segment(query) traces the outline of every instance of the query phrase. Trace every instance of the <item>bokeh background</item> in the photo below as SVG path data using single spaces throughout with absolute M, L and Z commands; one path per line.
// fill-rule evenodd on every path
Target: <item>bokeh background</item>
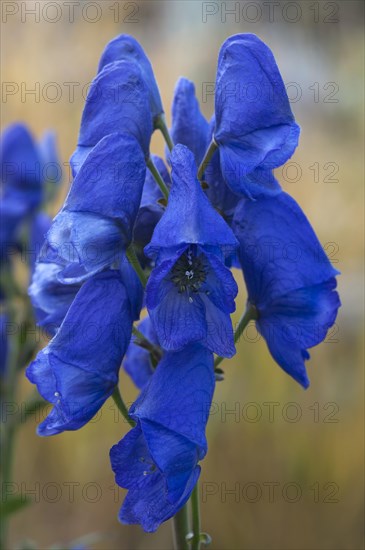
M 16 84 L 14 94 L 2 96 L 1 126 L 20 120 L 25 121 L 39 137 L 46 128 L 56 129 L 65 173 L 63 197 L 69 185 L 68 159 L 75 147 L 84 100 L 82 89 L 93 79 L 104 45 L 118 33 L 130 33 L 140 41 L 152 61 L 169 121 L 174 84 L 180 75 L 194 80 L 204 115 L 212 116 L 213 96 L 204 97 L 205 83 L 214 83 L 217 54 L 221 44 L 231 33 L 254 32 L 272 48 L 288 89 L 294 113 L 302 129 L 300 144 L 292 160 L 276 173 L 285 190 L 292 194 L 306 212 L 336 268 L 342 272 L 338 285 L 343 303 L 336 326 L 322 345 L 313 350 L 308 369 L 312 387 L 305 392 L 276 366 L 252 326 L 239 343 L 237 357 L 224 364 L 225 381 L 217 385 L 208 431 L 209 451 L 203 464 L 200 495 L 203 529 L 213 536 L 212 550 L 358 550 L 363 547 L 363 445 L 363 280 L 363 1 L 308 2 L 202 2 L 197 0 L 120 2 L 114 1 L 43 1 L 2 2 L 2 34 L 1 65 L 3 82 Z M 128 427 L 117 415 L 113 403 L 109 400 L 94 421 L 79 431 L 45 439 L 35 436 L 36 419 L 30 419 L 19 429 L 14 476 L 19 491 L 33 496 L 34 503 L 13 517 L 9 541 L 14 548 L 26 539 L 35 541 L 37 548 L 49 548 L 56 543 L 64 547 L 72 540 L 97 532 L 96 541 L 89 546 L 96 549 L 171 549 L 171 525 L 165 524 L 154 534 L 146 536 L 140 528 L 118 525 L 117 515 L 124 491 L 116 492 L 108 456 L 110 447 L 126 433 Z M 138 392 L 122 372 L 121 387 L 127 402 L 132 402 Z M 26 379 L 19 379 L 19 405 L 31 389 Z M 154 135 L 152 151 L 163 155 L 163 141 Z M 238 304 L 238 315 L 244 306 L 245 297 L 241 277 L 237 271 L 241 292 Z M 57 212 L 62 196 L 51 213 Z M 35 9 L 38 17 L 27 12 Z

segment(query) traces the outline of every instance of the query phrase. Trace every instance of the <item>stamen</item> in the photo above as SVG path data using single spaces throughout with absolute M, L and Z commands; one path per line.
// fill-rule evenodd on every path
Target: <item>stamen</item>
M 197 256 L 192 248 L 190 248 L 183 254 L 182 254 L 175 264 L 170 275 L 170 279 L 175 285 L 177 287 L 180 294 L 187 292 L 188 294 L 189 303 L 193 303 L 193 299 L 190 295 L 190 292 L 195 293 L 199 292 L 202 285 L 206 280 L 207 272 L 207 265 L 203 254 Z

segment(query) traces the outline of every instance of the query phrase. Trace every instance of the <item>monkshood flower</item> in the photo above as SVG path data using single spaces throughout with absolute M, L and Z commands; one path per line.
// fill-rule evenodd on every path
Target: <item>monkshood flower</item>
M 38 434 L 43 436 L 52 435 L 68 430 L 77 430 L 88 422 L 111 395 L 117 384 L 119 368 L 131 337 L 132 322 L 129 299 L 118 270 L 110 270 L 99 274 L 88 280 L 81 288 L 66 315 L 61 327 L 46 348 L 39 352 L 36 358 L 26 370 L 26 374 L 29 380 L 36 385 L 43 398 L 53 404 L 53 408 L 48 416 L 38 427 Z
M 218 213 L 214 209 L 205 195 L 196 177 L 196 166 L 193 153 L 183 145 L 176 145 L 171 155 L 172 177 L 172 186 L 166 211 L 155 229 L 151 242 L 145 249 L 145 254 L 156 260 L 156 266 L 150 276 L 146 289 L 146 304 L 160 344 L 165 350 L 176 351 L 193 342 L 200 342 L 219 355 L 230 357 L 235 353 L 230 315 L 235 309 L 234 300 L 238 289 L 230 270 L 225 267 L 224 259 L 234 251 L 238 244 L 231 230 Z
M 123 133 L 134 137 L 142 148 L 145 158 L 149 158 L 149 148 L 152 131 L 152 119 L 149 101 L 149 91 L 142 74 L 137 64 L 124 61 L 120 61 L 106 65 L 93 81 L 89 90 L 82 117 L 78 142 L 78 146 L 71 158 L 71 164 L 74 176 L 76 176 L 80 168 L 92 149 L 101 140 L 108 135 L 115 133 Z
M 186 146 L 193 152 L 197 166 L 202 161 L 208 144 L 209 130 L 209 125 L 205 118 L 200 111 L 199 103 L 196 97 L 194 83 L 185 78 L 181 77 L 178 81 L 175 87 L 172 108 L 172 124 L 171 133 L 174 144 L 181 144 Z
M 20 202 L 25 203 L 29 212 L 41 203 L 43 191 L 42 187 L 43 181 L 42 167 L 40 153 L 33 137 L 26 126 L 24 124 L 16 123 L 6 128 L 1 137 L 1 177 L 4 197 L 6 198 L 9 193 Z
M 57 147 L 57 142 L 55 132 L 48 130 L 43 135 L 39 143 L 39 149 L 44 168 L 43 170 L 43 174 L 46 180 L 52 184 L 53 189 L 57 188 L 57 186 L 62 180 L 62 170 L 60 165 Z
M 153 232 L 164 211 L 164 209 L 160 201 L 163 199 L 162 193 L 150 171 L 147 170 L 141 201 L 134 228 L 133 237 L 134 245 L 144 268 L 149 262 L 143 252 L 144 247 L 151 241 Z M 152 160 L 162 177 L 167 187 L 170 188 L 171 184 L 171 178 L 164 162 L 161 158 L 155 155 L 151 155 Z
M 294 119 L 290 106 L 285 87 L 271 50 L 254 34 L 238 34 L 227 39 L 220 50 L 218 61 L 215 102 L 215 114 L 216 124 L 214 134 L 213 150 L 218 145 L 222 172 L 227 183 L 234 192 L 251 198 L 264 194 L 275 194 L 280 192 L 280 187 L 270 171 L 285 163 L 293 154 L 297 145 L 300 130 Z
M 121 522 L 128 524 L 140 524 L 146 532 L 154 532 L 161 523 L 173 516 L 187 501 L 200 475 L 199 461 L 203 459 L 207 451 L 205 430 L 214 389 L 214 379 L 213 356 L 207 349 L 196 343 L 177 353 L 169 352 L 164 355 L 149 383 L 144 389 L 130 410 L 130 415 L 138 424 L 120 442 L 111 449 L 111 461 L 117 484 L 129 490 L 119 515 Z
M 285 371 L 306 388 L 309 384 L 304 362 L 309 358 L 307 349 L 320 343 L 325 337 L 328 329 L 334 324 L 340 303 L 338 294 L 335 290 L 338 271 L 332 267 L 309 222 L 296 202 L 287 194 L 283 192 L 274 197 L 267 197 L 256 201 L 244 200 L 238 206 L 234 217 L 233 228 L 240 243 L 239 255 L 248 291 L 248 303 L 255 308 L 257 328 L 264 338 L 274 359 Z
M 154 120 L 164 112 L 158 86 L 154 74 L 152 66 L 148 58 L 143 49 L 136 39 L 129 35 L 123 34 L 118 36 L 108 43 L 101 57 L 99 64 L 98 72 L 104 69 L 105 66 L 111 63 L 122 60 L 136 63 L 141 71 L 149 92 L 150 106 L 152 116 Z
M 92 149 L 75 177 L 62 209 L 56 217 L 47 236 L 48 242 L 58 256 L 58 262 L 66 262 L 66 267 L 59 273 L 60 282 L 79 282 L 115 263 L 119 263 L 132 239 L 133 228 L 140 204 L 146 169 L 143 152 L 134 137 L 126 134 L 113 134 L 105 137 Z
M 149 381 L 154 371 L 153 357 L 151 357 L 150 351 L 138 345 L 132 341 L 129 346 L 124 359 L 123 366 L 125 370 L 139 389 L 142 389 Z M 138 329 L 141 334 L 147 338 L 149 342 L 155 345 L 158 345 L 157 336 L 152 323 L 150 317 L 145 317 L 138 325 Z
M 48 131 L 37 144 L 25 124 L 15 123 L 4 130 L 1 139 L 1 221 L 0 242 L 2 260 L 8 261 L 11 251 L 20 249 L 19 234 L 24 222 L 32 223 L 32 219 L 37 209 L 47 197 L 45 185 L 49 184 L 50 188 L 56 189 L 62 176 L 62 171 L 59 164 L 54 133 Z

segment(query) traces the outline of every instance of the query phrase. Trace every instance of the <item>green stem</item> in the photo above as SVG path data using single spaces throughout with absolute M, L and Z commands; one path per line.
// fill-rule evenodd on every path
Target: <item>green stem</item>
M 134 269 L 139 278 L 144 289 L 147 283 L 147 277 L 139 261 L 134 248 L 131 244 L 126 251 L 126 255 L 130 263 Z
M 161 131 L 161 132 L 170 151 L 172 151 L 174 144 L 172 140 L 167 126 L 165 117 L 163 113 L 156 118 L 155 123 L 155 128 Z
M 189 532 L 188 506 L 185 504 L 182 509 L 181 508 L 173 518 L 173 528 L 174 550 L 189 550 L 189 545 L 186 538 Z
M 117 385 L 112 395 L 112 397 L 115 403 L 122 415 L 125 419 L 130 425 L 131 427 L 135 427 L 136 424 L 134 420 L 129 416 L 127 407 L 126 406 L 123 400 L 120 392 L 118 387 Z
M 152 174 L 161 191 L 164 196 L 164 197 L 168 201 L 169 191 L 158 170 L 154 164 L 151 158 L 149 158 L 146 163 L 148 168 Z
M 218 148 L 218 145 L 213 138 L 205 154 L 205 156 L 199 167 L 198 172 L 198 180 L 201 181 L 203 180 L 203 176 L 206 169 L 215 152 Z
M 16 431 L 14 422 L 9 421 L 8 423 L 2 423 L 1 444 L 1 483 L 3 488 L 12 481 L 13 469 L 13 458 L 15 443 L 15 433 Z M 19 349 L 19 342 L 16 334 L 12 339 L 12 346 L 10 358 L 8 365 L 8 370 L 6 374 L 5 396 L 3 403 L 9 403 L 11 405 L 15 404 Z M 7 548 L 8 518 L 7 514 L 1 514 L 0 537 L 0 548 Z M 14 320 L 15 316 L 14 311 L 10 311 L 10 318 Z
M 191 498 L 192 520 L 192 528 L 193 536 L 191 540 L 191 550 L 200 550 L 200 544 L 201 540 L 200 533 L 201 529 L 200 518 L 199 491 L 199 483 L 198 481 L 192 493 Z
M 157 364 L 162 357 L 162 352 L 161 348 L 155 345 L 141 332 L 134 326 L 132 328 L 132 332 L 138 341 L 134 343 L 150 352 L 154 359 Z
M 246 327 L 251 320 L 257 319 L 257 309 L 253 305 L 249 305 L 244 313 L 241 318 L 234 334 L 234 342 L 237 343 L 243 332 Z M 217 356 L 214 363 L 214 368 L 216 368 L 225 358 Z

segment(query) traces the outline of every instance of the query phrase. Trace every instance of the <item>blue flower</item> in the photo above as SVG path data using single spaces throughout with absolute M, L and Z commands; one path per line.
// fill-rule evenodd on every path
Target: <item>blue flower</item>
M 53 408 L 49 415 L 38 427 L 38 435 L 53 435 L 63 431 L 79 429 L 89 421 L 112 393 L 117 384 L 119 368 L 131 337 L 132 321 L 129 301 L 125 287 L 121 280 L 119 271 L 106 271 L 88 280 L 79 291 L 55 337 L 51 341 L 38 355 L 27 369 L 26 374 L 29 380 L 36 385 L 43 398 L 53 404 Z
M 67 264 L 60 274 L 60 280 L 64 282 L 78 282 L 103 269 L 120 261 L 132 239 L 133 228 L 141 199 L 146 170 L 143 154 L 135 138 L 124 134 L 112 134 L 102 139 L 90 152 L 74 180 L 63 207 L 55 219 L 47 237 L 48 242 L 57 253 L 60 260 Z
M 172 351 L 176 351 L 193 342 L 200 342 L 219 355 L 230 357 L 235 353 L 230 315 L 235 309 L 234 299 L 237 293 L 237 286 L 231 273 L 224 265 L 224 258 L 232 253 L 238 244 L 231 230 L 218 213 L 214 210 L 201 188 L 196 176 L 196 167 L 193 154 L 183 145 L 176 145 L 171 155 L 172 173 L 172 185 L 167 208 L 155 229 L 151 242 L 145 249 L 146 255 L 156 259 L 156 267 L 152 272 L 146 288 L 146 304 L 162 348 Z
M 3 185 L 3 193 L 6 198 L 9 194 L 20 202 L 25 203 L 28 211 L 31 211 L 39 206 L 41 202 L 43 193 L 42 185 L 43 181 L 42 167 L 40 155 L 36 143 L 28 129 L 24 124 L 16 123 L 6 128 L 1 137 L 1 177 Z
M 304 362 L 309 356 L 307 349 L 320 343 L 325 337 L 328 329 L 334 324 L 340 303 L 338 294 L 335 290 L 337 272 L 331 265 L 312 228 L 298 204 L 287 193 L 282 193 L 275 197 L 268 197 L 255 201 L 243 200 L 237 208 L 232 228 L 240 242 L 239 255 L 248 291 L 248 302 L 256 308 L 258 317 L 256 324 L 259 331 L 265 339 L 273 357 L 280 366 L 297 381 L 306 388 L 309 384 Z
M 44 177 L 53 187 L 57 188 L 57 186 L 62 180 L 62 169 L 60 165 L 57 148 L 56 136 L 53 131 L 46 131 L 43 135 L 39 143 L 39 150 L 43 165 L 43 173 Z
M 199 103 L 196 97 L 194 83 L 185 78 L 180 78 L 177 83 L 175 88 L 172 109 L 172 122 L 171 135 L 174 143 L 187 146 L 194 154 L 196 163 L 199 165 L 203 158 L 208 144 L 209 130 L 209 125 L 200 110 Z
M 1 258 L 6 262 L 13 250 L 20 249 L 20 235 L 24 222 L 33 223 L 33 218 L 42 201 L 46 196 L 45 184 L 49 181 L 57 184 L 62 174 L 58 161 L 55 138 L 51 132 L 47 132 L 42 140 L 37 144 L 25 124 L 15 123 L 5 129 L 1 138 L 1 176 L 2 192 L 0 212 L 2 222 L 0 234 Z M 57 166 L 57 183 L 53 182 L 50 177 L 56 177 L 54 169 Z
M 227 183 L 235 193 L 251 197 L 256 197 L 262 194 L 275 194 L 280 192 L 280 187 L 270 171 L 286 162 L 293 154 L 297 145 L 300 131 L 292 113 L 284 84 L 272 53 L 262 41 L 252 34 L 238 34 L 227 39 L 221 48 L 218 61 L 215 102 L 215 111 L 216 125 L 213 138 L 219 147 L 220 160 L 222 172 Z
M 132 62 L 137 64 L 141 72 L 149 92 L 150 106 L 152 116 L 154 120 L 164 112 L 158 86 L 154 75 L 152 66 L 142 47 L 135 38 L 129 35 L 123 34 L 118 36 L 108 43 L 104 51 L 100 60 L 98 71 L 99 73 L 106 66 L 111 63 L 122 60 Z
M 138 345 L 132 340 L 126 354 L 123 364 L 125 370 L 139 389 L 142 389 L 149 381 L 154 371 L 153 360 L 149 351 Z M 158 345 L 157 337 L 150 318 L 147 317 L 138 324 L 138 329 L 153 345 Z
M 86 101 L 82 117 L 77 148 L 70 161 L 75 175 L 92 148 L 105 136 L 115 133 L 123 133 L 134 137 L 142 149 L 147 159 L 149 155 L 149 148 L 152 131 L 152 120 L 149 102 L 149 89 L 137 64 L 124 61 L 120 61 L 106 65 L 93 81 L 90 88 Z
M 129 490 L 119 515 L 121 522 L 128 524 L 141 524 L 145 531 L 154 532 L 160 524 L 174 515 L 187 501 L 200 475 L 199 461 L 203 459 L 207 451 L 205 431 L 214 390 L 213 355 L 201 346 L 195 344 L 178 353 L 167 353 L 158 365 L 155 373 L 130 410 L 130 415 L 138 424 L 120 442 L 111 449 L 111 461 L 117 484 Z

